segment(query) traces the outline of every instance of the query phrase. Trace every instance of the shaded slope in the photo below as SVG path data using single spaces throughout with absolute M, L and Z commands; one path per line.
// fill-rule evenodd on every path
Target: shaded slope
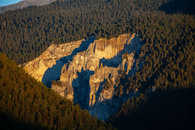
M 31 125 L 41 129 L 43 128 L 50 129 L 106 129 L 110 129 L 105 124 L 97 120 L 89 115 L 87 111 L 81 110 L 78 106 L 74 106 L 68 101 L 62 98 L 50 89 L 46 88 L 43 84 L 39 83 L 26 74 L 22 69 L 17 67 L 15 63 L 7 59 L 5 55 L 0 54 L 0 115 L 0 119 L 4 118 L 13 125 L 14 129 L 19 129 L 24 127 L 24 129 L 28 129 L 29 125 Z M 6 129 L 10 127 L 5 123 L 3 127 Z
M 133 107 L 133 102 L 129 100 L 129 103 L 125 105 L 127 111 L 121 111 L 119 115 L 117 115 L 117 116 L 113 122 L 113 125 L 122 130 L 126 129 L 145 130 L 153 130 L 157 129 L 162 130 L 170 130 L 185 129 L 192 130 L 195 128 L 193 123 L 193 119 L 195 115 L 194 108 L 195 110 L 195 101 L 194 103 L 195 95 L 195 89 L 178 89 L 173 90 L 157 92 L 146 101 L 144 105 L 142 105 L 138 108 L 134 109 L 134 111 L 129 110 Z
M 48 129 L 40 125 L 31 123 L 26 123 L 25 121 L 21 121 L 12 116 L 7 113 L 1 113 L 0 111 L 0 123 L 1 121 L 0 129 L 3 130 L 44 130 Z
M 194 9 L 195 1 L 193 0 L 168 0 L 170 1 L 166 3 L 161 5 L 159 8 L 161 10 L 169 14 L 181 13 L 186 14 L 193 14 L 194 16 L 195 12 L 195 7 Z

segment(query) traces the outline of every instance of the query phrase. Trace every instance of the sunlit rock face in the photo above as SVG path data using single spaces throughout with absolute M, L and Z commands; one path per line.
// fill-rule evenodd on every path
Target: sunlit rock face
M 136 45 L 139 45 L 139 39 L 133 34 L 124 34 L 117 37 L 109 39 L 103 39 L 95 40 L 95 37 L 91 37 L 83 40 L 59 45 L 53 45 L 48 48 L 41 56 L 30 62 L 25 65 L 25 70 L 36 79 L 43 82 L 46 85 L 51 88 L 62 96 L 81 106 L 81 108 L 88 109 L 91 114 L 98 117 L 100 119 L 104 120 L 110 117 L 121 105 L 121 101 L 113 99 L 115 88 L 118 87 L 117 82 L 118 75 L 122 72 L 129 73 L 133 65 L 134 59 L 134 54 L 136 50 Z
M 45 72 L 48 68 L 50 68 L 56 64 L 56 60 L 60 59 L 60 58 L 65 56 L 71 54 L 72 51 L 80 45 L 81 41 L 77 41 L 75 42 L 67 43 L 59 45 L 55 45 L 53 44 L 44 52 L 37 58 L 25 64 L 24 69 L 24 70 L 37 80 L 40 81 L 42 81 L 43 76 Z

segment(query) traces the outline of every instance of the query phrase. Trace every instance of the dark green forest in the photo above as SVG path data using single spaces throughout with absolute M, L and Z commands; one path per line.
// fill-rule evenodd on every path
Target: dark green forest
M 195 115 L 194 108 L 195 110 L 195 105 L 194 101 L 195 97 L 195 89 L 190 88 L 186 89 L 180 88 L 182 89 L 170 89 L 167 91 L 159 91 L 155 92 L 152 96 L 145 98 L 145 103 L 140 104 L 140 100 L 138 98 L 134 98 L 127 101 L 127 103 L 123 105 L 123 109 L 122 109 L 113 117 L 110 120 L 115 127 L 121 130 L 131 129 L 134 130 L 157 130 L 155 129 L 162 130 L 194 130 L 194 125 L 193 120 Z
M 144 28 L 135 28 L 135 26 L 139 26 L 141 22 L 151 25 L 152 19 L 148 19 L 148 12 L 152 12 L 157 13 L 160 18 L 158 19 L 164 19 L 160 14 L 164 12 L 156 11 L 168 0 L 157 0 L 159 1 L 151 0 L 86 0 L 58 0 L 52 4 L 40 7 L 32 7 L 26 8 L 22 10 L 13 11 L 9 11 L 3 14 L 0 14 L 0 22 L 1 20 L 0 29 L 0 52 L 6 53 L 8 57 L 14 60 L 18 63 L 23 63 L 33 59 L 41 54 L 50 44 L 54 43 L 58 44 L 75 40 L 79 40 L 84 38 L 94 33 L 97 39 L 101 37 L 111 37 L 116 36 L 123 33 L 132 32 L 144 31 Z M 138 18 L 143 20 L 139 22 Z M 154 16 L 156 14 L 150 13 Z
M 90 116 L 86 110 L 81 110 L 79 106 L 74 106 L 71 102 L 66 100 L 60 96 L 52 90 L 47 88 L 41 83 L 39 83 L 32 78 L 27 74 L 12 61 L 8 59 L 4 54 L 0 54 L 0 120 L 1 124 L 0 129 L 4 130 L 7 129 L 25 129 L 23 130 L 32 129 L 57 129 L 78 130 L 82 129 L 84 130 L 99 129 L 103 130 L 112 129 L 110 126 Z
M 135 62 L 134 66 L 136 73 L 131 76 L 122 73 L 118 78 L 119 86 L 116 90 L 115 98 L 119 98 L 137 90 L 140 93 L 127 101 L 121 108 L 118 113 L 111 118 L 108 122 L 118 129 L 130 128 L 139 129 L 173 129 L 180 128 L 193 129 L 194 127 L 190 123 L 194 114 L 192 107 L 195 104 L 192 99 L 194 98 L 195 74 L 195 11 L 193 5 L 195 5 L 193 0 L 95 0 L 59 0 L 51 4 L 40 7 L 31 7 L 15 11 L 10 11 L 0 15 L 0 51 L 19 64 L 29 61 L 38 56 L 52 43 L 58 44 L 75 40 L 79 40 L 94 34 L 96 38 L 105 37 L 109 38 L 124 33 L 136 33 L 143 42 L 142 49 L 135 53 Z M 1 56 L 0 69 L 0 85 L 1 89 L 0 100 L 4 105 L 0 105 L 2 117 L 10 117 L 9 121 L 14 122 L 15 118 L 25 124 L 39 124 L 44 128 L 52 128 L 50 129 L 64 128 L 67 123 L 67 128 L 74 129 L 81 129 L 89 124 L 89 128 L 108 129 L 109 126 L 89 116 L 87 112 L 82 110 L 61 98 L 56 94 L 28 76 L 12 62 Z M 152 95 L 147 91 L 151 89 L 156 90 Z M 33 103 L 33 100 L 38 101 L 37 105 Z M 29 103 L 22 108 L 21 104 Z M 61 111 L 65 106 L 65 112 Z M 177 114 L 182 111 L 183 115 Z M 75 113 L 79 114 L 82 116 L 76 116 Z M 35 114 L 39 111 L 43 113 Z M 61 116 L 62 113 L 67 116 Z M 79 117 L 79 120 L 73 120 Z M 79 125 L 73 125 L 74 122 Z

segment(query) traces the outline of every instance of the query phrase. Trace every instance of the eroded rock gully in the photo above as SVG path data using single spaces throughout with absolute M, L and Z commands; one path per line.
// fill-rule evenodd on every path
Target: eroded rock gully
M 140 42 L 139 38 L 134 34 L 123 34 L 117 37 L 109 39 L 103 39 L 96 40 L 93 36 L 87 39 L 82 40 L 58 45 L 52 45 L 40 56 L 32 61 L 28 62 L 24 67 L 25 71 L 33 77 L 39 81 L 41 81 L 46 85 L 61 95 L 81 106 L 81 108 L 88 109 L 91 114 L 99 118 L 104 120 L 117 111 L 121 104 L 121 101 L 117 101 L 113 99 L 114 91 L 117 86 L 117 78 L 120 73 L 124 71 L 127 75 L 131 69 L 133 65 L 134 59 L 134 54 Z

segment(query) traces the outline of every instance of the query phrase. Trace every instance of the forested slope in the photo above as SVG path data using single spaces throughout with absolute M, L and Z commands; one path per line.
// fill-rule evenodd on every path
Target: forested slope
M 168 93 L 168 97 L 174 98 L 167 104 L 171 104 L 177 99 L 177 106 L 182 108 L 187 104 L 180 98 L 175 98 L 174 93 L 178 93 L 178 97 L 186 97 L 188 94 L 192 96 L 185 98 L 193 104 L 190 99 L 194 94 L 194 90 L 195 82 L 194 78 L 195 72 L 195 26 L 194 9 L 190 7 L 194 2 L 191 0 L 187 0 L 188 4 L 181 4 L 183 0 L 180 0 L 179 5 L 175 4 L 172 6 L 175 0 L 117 0 L 64 0 L 66 1 L 61 0 L 54 3 L 40 8 L 32 7 L 26 9 L 13 12 L 8 12 L 4 14 L 0 15 L 0 51 L 5 53 L 11 58 L 19 63 L 23 63 L 32 59 L 39 55 L 43 51 L 53 42 L 58 43 L 81 39 L 89 35 L 94 34 L 96 38 L 103 37 L 112 37 L 122 33 L 133 32 L 137 33 L 144 43 L 140 51 L 135 53 L 135 63 L 133 69 L 136 73 L 130 73 L 130 75 L 121 74 L 118 81 L 120 86 L 116 90 L 116 97 L 119 98 L 125 95 L 129 96 L 129 94 L 136 92 L 137 94 L 126 102 L 117 115 L 112 120 L 112 122 L 118 121 L 116 125 L 119 129 L 128 124 L 135 116 L 129 117 L 137 108 L 141 109 L 138 113 L 144 109 L 144 105 L 151 101 L 148 99 L 152 96 L 157 99 L 154 104 L 161 101 L 161 97 L 157 98 L 154 96 L 162 92 Z M 12 77 L 5 76 L 7 79 L 2 76 L 4 81 L 9 81 Z M 146 113 L 153 105 L 146 106 Z M 116 120 L 121 118 L 124 125 L 120 127 L 120 120 Z M 183 110 L 191 109 L 189 105 Z M 188 121 L 192 121 L 190 117 L 186 116 Z M 38 88 L 41 93 L 43 87 Z M 162 97 L 166 101 L 170 98 Z M 11 100 L 13 98 L 4 98 L 7 100 Z M 145 127 L 151 129 L 157 127 Z M 165 129 L 168 124 L 164 124 Z M 50 105 L 55 108 L 56 105 Z M 17 88 L 16 92 L 20 90 Z M 47 89 L 46 91 L 51 91 Z M 177 109 L 177 107 L 172 108 Z
M 167 14 L 161 11 L 157 10 L 146 12 L 141 14 L 141 17 L 136 17 L 138 22 L 134 23 L 136 30 L 139 30 L 140 36 L 144 42 L 144 44 L 139 52 L 136 53 L 135 60 L 134 69 L 137 73 L 130 73 L 134 75 L 122 75 L 119 80 L 120 84 L 116 92 L 116 96 L 123 97 L 121 96 L 132 94 L 136 91 L 136 95 L 128 100 L 121 109 L 115 118 L 111 118 L 113 122 L 118 123 L 118 128 L 124 128 L 128 126 L 132 123 L 136 129 L 186 129 L 194 129 L 194 126 L 190 123 L 193 120 L 191 115 L 194 115 L 193 104 L 195 82 L 194 78 L 195 72 L 195 19 L 191 9 L 190 13 L 186 13 L 190 10 L 178 10 L 173 8 L 172 12 Z M 186 113 L 182 115 L 177 115 L 179 112 Z M 140 127 L 136 127 L 136 125 L 140 125 Z M 162 94 L 163 96 L 157 97 Z M 137 124 L 136 121 L 141 123 Z
M 64 99 L 58 95 L 50 89 L 46 88 L 42 83 L 39 83 L 26 74 L 22 69 L 18 67 L 14 62 L 9 60 L 4 54 L 0 54 L 0 118 L 1 124 L 0 129 L 67 129 L 71 130 L 76 129 L 74 130 L 83 129 L 98 129 L 106 130 L 112 128 L 100 121 L 95 118 L 91 117 L 87 111 L 81 110 L 79 106 L 73 106 L 72 103 Z
M 148 10 L 153 10 L 159 7 L 161 3 L 168 0 L 153 1 L 143 0 L 136 1 L 132 0 L 65 0 L 58 0 L 58 1 L 46 6 L 38 7 L 31 7 L 21 10 L 7 12 L 0 15 L 0 22 L 1 20 L 0 29 L 0 51 L 6 53 L 10 59 L 14 59 L 18 63 L 23 63 L 32 59 L 38 56 L 52 43 L 60 43 L 69 42 L 75 40 L 79 40 L 84 38 L 88 35 L 95 34 L 96 38 L 103 37 L 111 37 L 116 36 L 122 33 L 135 32 L 136 30 L 134 27 L 137 21 L 137 17 L 144 12 Z
M 132 101 L 136 102 L 136 98 L 130 101 L 124 105 L 122 110 L 117 114 L 115 118 L 112 118 L 112 124 L 119 129 L 123 130 L 125 129 L 146 130 L 157 130 L 155 129 L 162 130 L 184 130 L 182 129 L 190 130 L 194 130 L 194 128 L 193 119 L 195 115 L 195 110 L 194 112 L 195 106 L 194 100 L 195 96 L 195 89 L 189 88 L 187 89 L 171 89 L 167 91 L 161 91 L 157 92 L 154 94 L 149 98 L 145 99 L 146 100 L 144 104 L 137 106 L 138 105 L 132 103 Z
M 138 32 L 140 31 L 144 33 L 146 29 L 142 24 L 146 25 L 152 25 L 150 21 L 155 22 L 155 15 L 159 19 L 165 20 L 167 16 L 162 12 L 166 12 L 167 8 L 171 7 L 172 10 L 180 13 L 184 12 L 185 13 L 193 14 L 194 9 L 188 6 L 194 3 L 192 0 L 188 0 L 186 6 L 188 7 L 181 8 L 177 8 L 177 3 L 172 7 L 171 5 L 176 2 L 172 0 L 157 0 L 159 1 L 151 0 L 140 0 L 136 1 L 132 0 L 108 0 L 110 1 L 102 0 L 59 0 L 52 4 L 40 7 L 31 7 L 20 10 L 14 11 L 10 11 L 0 15 L 0 22 L 1 20 L 0 29 L 0 51 L 6 53 L 10 59 L 14 59 L 18 63 L 23 63 L 32 59 L 40 55 L 50 44 L 55 43 L 59 43 L 70 42 L 70 41 L 83 39 L 89 35 L 94 34 L 96 38 L 103 37 L 111 37 L 116 36 L 123 33 L 127 33 Z M 159 23 L 161 27 L 158 29 L 163 29 L 163 24 L 169 24 L 166 19 L 166 23 Z M 181 19 L 178 17 L 173 15 L 174 19 Z M 180 7 L 182 4 L 182 0 L 180 0 L 179 5 Z M 137 20 L 141 18 L 141 21 Z M 184 21 L 181 22 L 185 23 Z

